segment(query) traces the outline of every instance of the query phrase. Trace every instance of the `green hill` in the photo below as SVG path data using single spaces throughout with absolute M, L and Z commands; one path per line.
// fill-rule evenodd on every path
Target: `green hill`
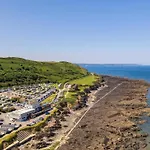
M 82 68 L 77 65 L 71 63 L 65 62 L 41 62 L 28 60 L 20 58 L 10 57 L 6 58 L 0 58 L 0 87 L 16 85 L 25 84 L 30 84 L 48 82 L 53 82 L 53 83 L 57 82 L 57 83 L 69 81 L 73 79 L 77 79 L 85 76 L 89 74 L 86 70 Z

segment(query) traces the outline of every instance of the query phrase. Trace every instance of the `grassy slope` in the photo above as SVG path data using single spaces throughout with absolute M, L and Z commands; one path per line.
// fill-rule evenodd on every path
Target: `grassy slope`
M 57 94 L 53 94 L 47 98 L 43 101 L 41 102 L 44 103 L 51 103 L 52 101 L 53 99 L 54 101 L 54 97 L 55 98 Z
M 66 62 L 40 62 L 22 59 L 23 58 L 12 58 L 8 57 L 10 58 L 0 58 L 0 86 L 9 86 L 19 84 L 29 84 L 45 82 L 64 82 L 75 79 L 80 78 L 87 75 L 88 73 L 86 70 L 76 65 Z
M 70 84 L 74 84 L 83 85 L 87 85 L 88 86 L 93 85 L 93 82 L 97 80 L 97 76 L 93 75 L 91 75 L 78 79 L 71 81 Z
M 64 101 L 68 102 L 73 105 L 75 102 L 77 98 L 76 94 L 78 93 L 74 92 L 68 92 L 68 95 L 67 93 L 66 97 Z
M 72 104 L 74 104 L 77 98 L 77 92 L 79 92 L 80 90 L 80 92 L 84 91 L 84 89 L 89 87 L 89 86 L 93 85 L 95 81 L 97 81 L 100 77 L 101 76 L 92 75 L 88 75 L 88 76 L 78 79 L 70 81 L 69 83 L 72 84 L 78 84 L 79 86 L 79 91 L 75 92 L 68 92 L 66 96 L 66 101 Z

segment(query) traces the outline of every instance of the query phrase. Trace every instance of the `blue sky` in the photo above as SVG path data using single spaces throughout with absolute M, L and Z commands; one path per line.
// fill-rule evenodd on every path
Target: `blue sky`
M 23 57 L 29 59 L 47 61 L 55 60 L 56 61 L 63 60 L 78 63 L 123 63 L 150 64 L 150 0 L 5 0 L 0 2 L 0 56 L 3 57 L 10 56 Z

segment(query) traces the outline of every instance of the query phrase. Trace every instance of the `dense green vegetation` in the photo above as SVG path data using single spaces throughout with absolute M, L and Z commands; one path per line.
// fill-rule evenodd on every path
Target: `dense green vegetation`
M 66 62 L 41 62 L 28 60 L 20 58 L 9 57 L 7 58 L 0 58 L 0 87 L 16 85 L 25 84 L 30 84 L 47 82 L 60 83 L 60 82 L 64 83 L 64 82 L 83 77 L 89 74 L 88 73 L 85 69 L 84 69 L 80 67 L 77 65 Z

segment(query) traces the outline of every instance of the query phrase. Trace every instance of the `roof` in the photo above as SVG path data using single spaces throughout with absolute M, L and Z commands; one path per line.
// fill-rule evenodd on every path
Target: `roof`
M 26 109 L 22 109 L 11 112 L 12 114 L 16 114 L 21 115 L 22 114 L 31 112 L 35 110 L 36 109 L 30 108 L 24 108 Z

